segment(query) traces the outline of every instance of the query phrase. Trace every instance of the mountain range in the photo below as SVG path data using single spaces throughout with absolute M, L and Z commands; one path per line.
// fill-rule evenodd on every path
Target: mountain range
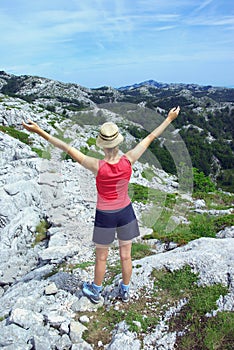
M 122 117 L 121 122 L 127 131 L 137 140 L 153 129 L 172 107 L 180 105 L 181 109 L 180 116 L 173 123 L 173 135 L 178 134 L 183 141 L 191 158 L 192 166 L 211 178 L 219 187 L 230 192 L 234 192 L 234 177 L 233 173 L 234 163 L 234 125 L 233 121 L 234 113 L 234 89 L 230 88 L 207 86 L 202 86 L 195 84 L 186 84 L 178 83 L 168 84 L 150 80 L 124 87 L 116 88 L 106 86 L 91 89 L 72 83 L 65 83 L 45 78 L 27 75 L 17 76 L 0 71 L 0 94 L 25 101 L 34 108 L 39 107 L 52 113 L 54 118 L 53 123 L 63 120 L 74 122 L 84 125 L 88 124 L 92 125 L 99 124 L 109 117 L 103 112 L 107 110 Z M 157 158 L 163 169 L 169 173 L 176 174 L 177 166 L 166 143 L 167 135 L 156 141 L 150 150 Z M 145 159 L 150 162 L 150 158 Z

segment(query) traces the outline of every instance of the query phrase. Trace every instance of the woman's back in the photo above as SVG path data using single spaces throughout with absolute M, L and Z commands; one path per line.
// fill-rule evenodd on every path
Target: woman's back
M 132 173 L 132 169 L 131 164 L 127 157 L 124 154 L 117 163 L 112 164 L 104 160 L 99 160 L 99 169 L 96 178 L 96 184 L 98 196 L 97 197 L 97 208 L 101 210 L 114 210 L 122 208 L 126 206 L 130 203 L 130 199 L 128 195 L 128 184 Z

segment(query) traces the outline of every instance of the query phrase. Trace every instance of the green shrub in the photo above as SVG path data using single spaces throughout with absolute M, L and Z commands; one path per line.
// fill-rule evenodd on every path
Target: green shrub
M 229 227 L 234 225 L 234 215 L 232 214 L 226 214 L 228 215 L 219 216 L 221 217 L 216 217 L 213 219 L 214 229 L 216 233 L 225 228 L 225 227 Z
M 204 192 L 206 193 L 215 191 L 216 187 L 214 183 L 211 181 L 210 177 L 206 176 L 203 172 L 195 168 L 193 168 L 194 184 L 194 192 Z
M 93 145 L 96 145 L 96 138 L 90 137 L 87 141 L 87 143 L 89 147 Z
M 191 222 L 189 227 L 190 229 L 190 233 L 194 238 L 194 239 L 202 237 L 215 237 L 216 232 L 215 231 L 214 223 L 214 219 L 210 216 L 207 214 L 202 215 L 198 214 L 199 215 L 196 215 L 191 218 Z
M 39 243 L 47 239 L 47 231 L 49 227 L 49 223 L 44 219 L 36 226 L 36 233 L 35 240 L 33 244 L 33 246 L 34 246 Z
M 41 158 L 50 160 L 51 158 L 51 154 L 48 150 L 44 150 L 33 147 L 32 146 L 32 151 L 33 151 L 38 154 L 39 157 Z
M 132 253 L 132 259 L 135 260 L 140 259 L 146 256 L 151 255 L 153 254 L 151 248 L 150 249 L 149 245 L 140 243 L 133 243 L 132 246 L 131 255 Z
M 145 169 L 142 173 L 142 177 L 148 180 L 148 181 L 152 181 L 152 180 L 155 175 L 154 171 L 150 168 Z

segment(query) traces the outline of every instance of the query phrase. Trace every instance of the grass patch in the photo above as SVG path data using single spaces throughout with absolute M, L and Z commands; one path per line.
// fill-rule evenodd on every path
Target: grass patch
M 181 224 L 177 225 L 173 231 L 168 233 L 166 230 L 167 224 L 171 215 L 171 211 L 163 210 L 160 216 L 156 220 L 155 224 L 152 225 L 153 233 L 149 235 L 145 235 L 144 238 L 145 240 L 150 239 L 158 239 L 166 243 L 172 241 L 180 245 L 185 244 L 193 240 L 203 237 L 211 237 L 215 238 L 217 233 L 221 230 L 227 227 L 234 225 L 234 218 L 232 214 L 225 215 L 217 217 L 218 216 L 211 216 L 207 214 L 190 214 L 189 217 L 190 224 Z
M 129 186 L 129 194 L 132 201 L 133 202 L 141 202 L 145 204 L 151 202 L 160 204 L 165 202 L 166 194 L 159 190 L 148 187 L 134 183 L 130 183 Z
M 206 320 L 206 328 L 204 334 L 204 345 L 208 350 L 219 349 L 224 349 L 229 350 L 233 349 L 234 339 L 233 331 L 234 327 L 234 312 L 220 312 L 213 318 Z
M 140 202 L 146 204 L 152 204 L 152 206 L 142 214 L 142 221 L 145 226 L 153 229 L 153 233 L 144 237 L 144 239 L 157 239 L 167 243 L 173 241 L 179 245 L 183 245 L 193 240 L 203 237 L 215 237 L 218 232 L 226 227 L 234 226 L 234 219 L 233 214 L 229 214 L 216 216 L 207 214 L 208 213 L 200 214 L 194 213 L 189 210 L 191 203 L 181 198 L 178 193 L 168 194 L 161 191 L 133 183 L 131 183 L 129 187 L 129 194 L 132 202 Z M 221 192 L 222 191 L 217 191 L 210 193 L 205 193 L 201 192 L 195 193 L 194 198 L 201 198 L 205 200 L 207 209 L 227 209 L 233 207 L 233 203 L 234 195 Z M 181 212 L 189 224 L 185 223 L 175 224 L 175 227 L 173 231 L 168 230 L 168 225 L 177 211 Z
M 204 199 L 206 203 L 207 208 L 210 209 L 215 209 L 220 210 L 229 209 L 227 208 L 233 207 L 234 199 L 234 194 L 229 194 L 224 192 L 218 191 L 213 191 L 215 192 L 208 193 L 202 192 L 194 193 L 193 197 L 195 198 L 193 199 Z
M 173 194 L 169 193 L 166 193 L 162 191 L 134 183 L 130 183 L 129 186 L 129 195 L 131 198 L 132 202 L 141 202 L 145 204 L 148 203 L 153 203 L 155 207 L 156 206 L 160 207 L 173 208 L 176 203 L 178 202 L 179 198 L 178 199 L 178 194 L 174 193 Z
M 134 243 L 133 242 L 131 251 L 132 259 L 133 260 L 137 260 L 153 254 L 152 251 L 152 250 L 149 245 L 140 243 Z
M 176 305 L 182 299 L 186 298 L 189 302 L 182 308 L 180 313 L 171 318 L 168 322 L 169 331 L 174 332 L 182 332 L 186 330 L 183 336 L 177 336 L 177 348 L 181 350 L 200 349 L 208 350 L 219 349 L 232 349 L 227 345 L 233 343 L 233 335 L 231 331 L 233 328 L 233 314 L 227 312 L 219 313 L 216 317 L 208 318 L 205 314 L 217 309 L 216 302 L 220 295 L 227 295 L 228 289 L 220 284 L 202 287 L 197 285 L 198 276 L 192 272 L 190 266 L 185 266 L 184 268 L 171 272 L 165 269 L 159 270 L 153 270 L 152 275 L 148 278 L 153 279 L 154 284 L 153 291 L 147 288 L 137 291 L 140 296 L 138 300 L 131 300 L 131 302 L 126 304 L 122 303 L 118 304 L 118 308 L 104 306 L 98 309 L 95 313 L 91 312 L 77 313 L 77 319 L 84 314 L 90 318 L 90 322 L 85 326 L 88 328 L 83 337 L 88 343 L 93 344 L 93 349 L 98 350 L 98 341 L 101 340 L 104 345 L 110 343 L 113 330 L 118 322 L 125 321 L 128 325 L 130 331 L 137 332 L 138 339 L 142 341 L 145 335 L 148 334 L 154 330 L 160 319 L 169 308 Z M 224 347 L 214 347 L 218 344 L 224 344 Z M 136 322 L 136 321 L 140 323 L 140 328 Z
M 233 214 L 229 214 L 218 217 L 215 217 L 214 220 L 214 227 L 216 232 L 217 232 L 225 228 L 225 227 L 229 227 L 234 225 L 234 218 Z
M 114 264 L 111 264 L 107 263 L 107 269 L 105 277 L 104 285 L 110 285 L 112 284 L 114 279 L 116 276 L 117 275 L 121 273 L 121 266 L 120 261 L 119 261 Z
M 80 151 L 84 154 L 89 156 L 92 157 L 99 159 L 103 159 L 103 155 L 100 153 L 96 151 L 88 149 L 90 148 L 83 146 L 81 148 L 80 146 Z
M 6 316 L 0 316 L 0 322 L 1 322 L 7 319 L 9 315 L 4 315 Z
M 44 150 L 33 147 L 32 146 L 32 151 L 33 151 L 41 158 L 50 160 L 51 158 L 51 154 L 48 150 Z
M 85 112 L 81 112 L 71 117 L 71 120 L 72 122 L 81 126 L 88 125 L 93 125 L 97 126 L 103 124 L 105 121 L 106 123 L 106 118 L 103 114 L 101 110 L 96 116 L 92 111 L 93 110 L 88 110 Z
M 91 147 L 92 145 L 96 146 L 96 138 L 90 137 L 87 141 L 88 146 Z
M 186 330 L 185 334 L 181 337 L 177 337 L 177 348 L 182 350 L 193 349 L 202 349 L 206 350 L 219 349 L 232 349 L 230 347 L 234 340 L 233 333 L 233 326 L 234 318 L 230 313 L 226 312 L 219 314 L 215 317 L 208 318 L 205 314 L 217 309 L 216 302 L 221 294 L 222 295 L 227 294 L 227 288 L 221 285 L 210 286 L 193 288 L 190 293 L 191 295 L 188 304 L 184 306 L 179 315 L 176 315 L 170 322 L 170 331 L 177 331 L 177 332 Z
M 181 350 L 196 349 L 212 350 L 215 349 L 229 349 L 234 340 L 233 333 L 233 325 L 234 319 L 233 314 L 228 312 L 218 313 L 216 317 L 207 318 L 206 314 L 218 308 L 216 302 L 220 295 L 227 295 L 228 289 L 220 284 L 216 284 L 212 286 L 199 287 L 197 284 L 197 275 L 191 272 L 190 268 L 187 266 L 180 270 L 172 272 L 168 272 L 165 270 L 158 271 L 154 270 L 152 275 L 155 279 L 155 284 L 156 290 L 160 290 L 167 295 L 168 301 L 173 301 L 184 298 L 188 298 L 188 303 L 183 307 L 180 313 L 175 315 L 169 322 L 169 331 L 174 332 L 182 332 L 186 330 L 185 334 L 177 339 L 176 348 Z
M 34 246 L 38 244 L 47 239 L 47 231 L 49 227 L 50 227 L 48 222 L 44 219 L 36 226 L 36 234 L 35 239 L 33 245 Z
M 1 131 L 16 139 L 17 139 L 22 142 L 28 145 L 31 145 L 32 142 L 31 141 L 29 138 L 29 135 L 26 133 L 18 130 L 11 126 L 0 126 L 0 131 Z
M 74 265 L 74 269 L 78 269 L 78 268 L 82 269 L 86 269 L 87 267 L 95 265 L 95 262 L 87 261 L 88 262 L 84 262 Z
M 88 327 L 88 331 L 84 332 L 83 337 L 89 344 L 93 344 L 95 350 L 100 348 L 98 346 L 98 342 L 100 339 L 104 345 L 110 343 L 112 336 L 111 332 L 112 332 L 116 325 L 122 321 L 124 321 L 129 325 L 129 330 L 134 332 L 138 332 L 139 338 L 142 339 L 142 333 L 146 332 L 157 324 L 159 320 L 158 314 L 150 313 L 147 306 L 147 299 L 143 296 L 139 301 L 130 303 L 126 305 L 123 303 L 119 305 L 119 310 L 112 308 L 108 309 L 104 306 L 98 309 L 95 314 L 86 312 L 84 314 L 90 317 L 90 323 L 85 325 Z M 141 329 L 135 323 L 137 321 L 141 323 Z M 83 313 L 79 313 L 76 318 L 79 318 Z
M 155 175 L 154 171 L 150 168 L 146 168 L 142 173 L 142 177 L 148 180 L 148 181 L 152 181 L 153 177 L 155 177 Z
M 191 273 L 191 269 L 189 266 L 185 266 L 183 269 L 177 270 L 173 272 L 170 272 L 165 269 L 161 270 L 153 270 L 152 276 L 155 280 L 154 285 L 157 290 L 161 289 L 168 294 L 169 297 L 174 299 L 180 297 L 183 293 L 183 297 L 188 296 L 188 294 L 184 291 L 189 290 L 194 286 L 198 280 L 198 275 Z

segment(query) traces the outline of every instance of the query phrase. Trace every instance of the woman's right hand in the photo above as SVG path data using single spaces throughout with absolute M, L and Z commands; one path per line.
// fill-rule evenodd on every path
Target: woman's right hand
M 178 106 L 179 107 L 175 107 L 173 108 L 169 111 L 167 119 L 170 120 L 171 123 L 174 119 L 176 119 L 180 111 L 180 107 Z
M 24 127 L 26 129 L 31 132 L 33 132 L 38 133 L 39 131 L 40 130 L 41 130 L 39 126 L 34 122 L 30 120 L 29 119 L 27 123 L 26 124 L 23 120 L 22 124 Z

